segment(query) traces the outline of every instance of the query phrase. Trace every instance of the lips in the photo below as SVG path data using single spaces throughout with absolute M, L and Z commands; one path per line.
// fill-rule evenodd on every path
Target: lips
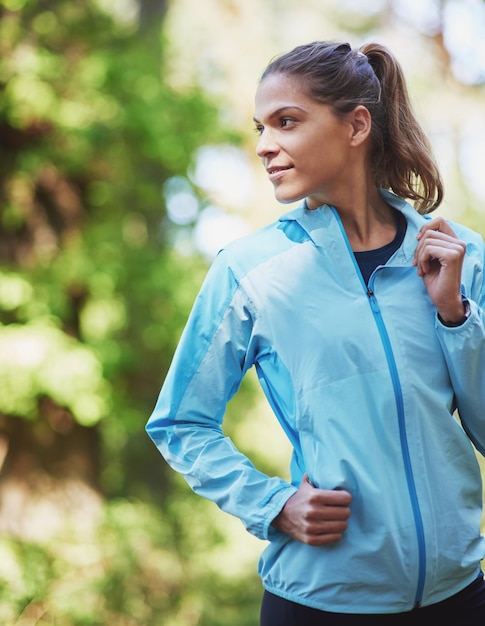
M 293 168 L 291 167 L 293 166 L 271 166 L 266 168 L 270 179 L 272 181 L 276 180 L 281 177 L 284 173 L 285 172 Z

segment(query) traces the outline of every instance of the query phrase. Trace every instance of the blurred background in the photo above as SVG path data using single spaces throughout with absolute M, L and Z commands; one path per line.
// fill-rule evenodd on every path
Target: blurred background
M 288 207 L 279 207 L 254 152 L 253 97 L 259 75 L 272 56 L 314 39 L 343 39 L 355 46 L 374 40 L 388 45 L 398 56 L 406 73 L 415 108 L 433 144 L 446 183 L 446 199 L 438 213 L 460 221 L 485 234 L 485 4 L 484 0 L 235 0 L 0 0 L 0 624 L 8 626 L 52 625 L 63 626 L 254 626 L 258 621 L 261 586 L 255 570 L 258 556 L 265 544 L 245 533 L 242 524 L 196 496 L 165 464 L 144 430 L 189 310 L 211 260 L 222 245 L 273 220 Z M 262 400 L 254 378 L 250 375 L 228 409 L 226 433 L 266 472 L 287 475 L 288 446 Z

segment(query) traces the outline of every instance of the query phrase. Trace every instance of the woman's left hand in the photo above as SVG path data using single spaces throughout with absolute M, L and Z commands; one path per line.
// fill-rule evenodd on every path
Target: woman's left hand
M 432 220 L 421 228 L 417 236 L 418 244 L 415 251 L 414 262 L 430 296 L 443 322 L 457 322 L 464 316 L 464 307 L 461 295 L 461 275 L 466 248 L 466 244 L 458 238 L 454 231 L 441 216 Z

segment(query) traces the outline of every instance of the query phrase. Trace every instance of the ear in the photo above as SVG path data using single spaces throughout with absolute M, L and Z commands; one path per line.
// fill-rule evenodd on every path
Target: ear
M 372 121 L 371 115 L 368 109 L 362 105 L 358 105 L 349 115 L 349 121 L 352 127 L 351 145 L 356 146 L 361 145 L 369 136 L 371 131 Z

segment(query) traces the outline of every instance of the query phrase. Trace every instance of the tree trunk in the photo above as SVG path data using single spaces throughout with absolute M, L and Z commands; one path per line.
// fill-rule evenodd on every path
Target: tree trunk
M 0 416 L 0 533 L 29 540 L 46 541 L 57 535 L 68 526 L 77 532 L 87 533 L 96 522 L 102 505 L 102 498 L 99 487 L 100 459 L 100 443 L 97 429 L 83 427 L 76 423 L 66 411 L 46 399 L 42 402 L 40 418 L 34 422 L 11 416 Z

